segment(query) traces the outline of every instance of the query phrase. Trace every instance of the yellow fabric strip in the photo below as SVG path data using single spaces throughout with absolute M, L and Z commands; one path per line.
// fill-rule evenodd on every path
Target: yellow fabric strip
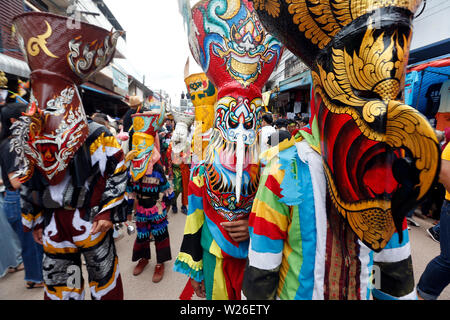
M 204 223 L 204 211 L 201 209 L 196 209 L 195 211 L 187 216 L 185 225 L 184 234 L 193 234 L 197 233 Z
M 187 264 L 192 270 L 199 271 L 203 270 L 203 260 L 198 261 L 194 261 L 191 255 L 188 254 L 184 252 L 179 252 L 177 257 L 177 261 L 178 260 Z
M 95 153 L 100 147 L 104 150 L 102 151 L 105 152 L 105 148 L 108 147 L 115 148 L 119 151 L 121 148 L 120 144 L 114 136 L 109 136 L 105 137 L 105 133 L 103 132 L 90 146 L 90 153 L 91 155 Z
M 212 293 L 212 300 L 228 300 L 227 288 L 226 287 L 225 277 L 223 273 L 223 259 L 221 258 L 216 257 L 216 261 L 214 275 L 214 281 Z M 215 241 L 212 242 L 215 243 Z
M 124 194 L 122 194 L 122 195 L 118 197 L 113 199 L 106 204 L 99 213 L 101 213 L 112 208 L 121 203 L 121 202 L 124 198 Z

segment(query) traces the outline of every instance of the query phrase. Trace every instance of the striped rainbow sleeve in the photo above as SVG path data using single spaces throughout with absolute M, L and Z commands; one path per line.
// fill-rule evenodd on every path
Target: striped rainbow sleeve
M 284 176 L 284 171 L 280 169 L 280 165 L 276 156 L 268 164 L 265 168 L 260 181 L 260 186 L 255 198 L 249 220 L 250 245 L 249 246 L 248 265 L 244 274 L 243 289 L 243 295 L 248 299 L 274 299 L 275 297 L 279 279 L 279 270 L 282 260 L 284 242 L 287 236 L 289 223 L 289 207 L 278 200 L 282 197 L 280 184 Z M 254 285 L 258 282 L 258 286 Z
M 283 247 L 287 234 L 287 230 L 289 223 L 289 207 L 285 204 L 279 201 L 282 196 L 280 184 L 284 176 L 284 171 L 280 169 L 277 159 L 275 158 L 271 161 L 271 165 L 264 170 L 261 183 L 264 187 L 258 189 L 253 205 L 251 214 L 249 220 L 250 235 L 251 241 L 249 256 L 250 265 L 266 270 L 270 270 L 278 267 L 281 263 Z
M 174 271 L 175 271 L 185 274 L 199 282 L 203 281 L 203 250 L 201 244 L 202 229 L 204 222 L 204 216 L 202 190 L 204 186 L 204 167 L 200 165 L 193 168 L 191 174 L 191 178 L 189 182 L 188 193 L 188 213 L 186 219 L 183 239 L 180 251 L 174 264 Z

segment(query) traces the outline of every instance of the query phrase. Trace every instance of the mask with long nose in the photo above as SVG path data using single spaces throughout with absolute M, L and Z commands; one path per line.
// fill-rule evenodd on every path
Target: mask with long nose
M 26 114 L 14 125 L 12 144 L 19 157 L 24 162 L 21 164 L 22 182 L 32 177 L 34 167 L 38 168 L 50 184 L 57 184 L 63 179 L 70 162 L 77 151 L 87 139 L 89 133 L 87 120 L 77 87 L 103 68 L 110 62 L 114 55 L 117 40 L 121 33 L 117 31 L 113 33 L 93 25 L 80 22 L 79 28 L 67 28 L 69 18 L 46 13 L 27 13 L 15 17 L 13 21 L 19 44 L 31 70 L 31 84 L 32 94 L 29 108 Z
M 215 107 L 214 127 L 210 142 L 206 150 L 205 164 L 207 176 L 207 191 L 210 202 L 215 210 L 227 220 L 239 219 L 249 213 L 255 196 L 260 177 L 258 156 L 259 146 L 258 134 L 261 125 L 262 107 L 261 90 L 276 66 L 282 52 L 281 44 L 263 29 L 255 14 L 252 4 L 246 0 L 212 0 L 199 2 L 192 9 L 192 23 L 190 23 L 190 45 L 194 58 L 217 88 L 217 101 Z
M 423 199 L 436 180 L 439 169 L 439 147 L 434 131 L 426 119 L 414 109 L 403 103 L 402 96 L 412 31 L 412 19 L 421 0 L 396 0 L 382 1 L 336 0 L 312 1 L 308 0 L 272 1 L 253 0 L 254 5 L 264 26 L 277 37 L 295 54 L 311 68 L 314 83 L 316 108 L 311 117 L 311 124 L 319 134 L 319 143 L 328 184 L 327 195 L 327 215 L 340 216 L 346 220 L 358 238 L 373 250 L 380 251 L 387 243 L 395 231 L 401 231 L 405 215 Z

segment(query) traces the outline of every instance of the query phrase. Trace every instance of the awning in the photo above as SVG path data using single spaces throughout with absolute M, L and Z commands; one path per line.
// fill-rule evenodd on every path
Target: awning
M 415 66 L 408 69 L 407 71 L 408 73 L 412 71 L 421 71 L 427 68 L 428 67 L 445 67 L 450 66 L 450 56 L 443 58 L 427 62 L 422 64 L 416 65 Z
M 418 48 L 410 51 L 409 56 L 408 64 L 410 65 L 414 64 L 419 63 L 423 61 L 435 58 L 446 55 L 450 52 L 450 38 L 445 39 L 423 47 Z
M 80 87 L 87 90 L 101 94 L 102 94 L 114 99 L 118 99 L 122 101 L 124 100 L 124 97 L 121 96 L 114 92 L 107 89 L 101 87 L 90 82 L 89 82 L 82 84 Z
M 280 81 L 279 88 L 279 92 L 287 91 L 288 90 L 299 87 L 303 87 L 306 86 L 311 85 L 312 81 L 311 73 L 309 70 L 302 73 L 282 81 Z
M 29 78 L 31 72 L 26 62 L 17 59 L 4 54 L 0 53 L 0 71 L 11 74 L 19 76 L 25 78 Z

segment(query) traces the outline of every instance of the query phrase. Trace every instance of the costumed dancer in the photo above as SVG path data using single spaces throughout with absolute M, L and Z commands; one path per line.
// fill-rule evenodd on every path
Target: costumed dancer
M 173 181 L 175 196 L 172 202 L 172 212 L 177 213 L 177 200 L 179 195 L 182 194 L 182 204 L 181 209 L 182 213 L 187 214 L 188 198 L 188 189 L 190 174 L 190 155 L 191 141 L 189 138 L 189 129 L 194 121 L 194 114 L 185 113 L 174 110 L 172 110 L 175 122 L 176 123 L 169 148 L 171 158 L 173 174 Z
M 81 271 L 81 253 L 85 259 L 89 278 L 89 287 L 92 299 L 123 299 L 123 291 L 112 229 L 113 223 L 126 221 L 126 203 L 124 199 L 127 178 L 123 152 L 117 140 L 105 127 L 93 122 L 88 123 L 77 87 L 110 62 L 114 55 L 116 42 L 122 32 L 110 32 L 96 26 L 80 22 L 80 27 L 76 29 L 66 28 L 69 18 L 46 13 L 25 13 L 14 18 L 13 22 L 20 46 L 31 70 L 32 95 L 28 110 L 12 127 L 11 151 L 15 151 L 18 156 L 19 176 L 22 182 L 22 220 L 26 231 L 33 230 L 33 237 L 44 246 L 43 272 L 45 287 L 44 299 L 84 299 L 84 281 Z
M 262 106 L 262 88 L 279 61 L 282 50 L 280 43 L 264 31 L 257 19 L 251 3 L 247 1 L 214 0 L 198 2 L 190 11 L 189 1 L 185 2 L 183 11 L 187 13 L 190 45 L 193 56 L 214 84 L 218 90 L 215 111 L 214 127 L 209 144 L 206 149 L 206 159 L 191 169 L 191 177 L 189 187 L 189 203 L 183 241 L 179 254 L 174 266 L 175 270 L 189 275 L 193 289 L 198 296 L 210 299 L 240 299 L 243 272 L 248 252 L 248 218 L 259 181 L 259 140 L 258 135 L 261 124 Z
M 194 129 L 192 143 L 192 154 L 191 161 L 192 165 L 197 165 L 201 161 L 205 159 L 206 153 L 205 155 L 206 148 L 209 143 L 213 129 L 214 117 L 214 107 L 217 97 L 217 90 L 213 83 L 209 79 L 205 73 L 201 73 L 189 74 L 189 60 L 188 60 L 185 67 L 185 83 L 192 103 L 194 107 L 195 116 Z
M 132 150 L 127 154 L 126 161 L 131 160 L 130 175 L 127 192 L 130 196 L 128 205 L 131 210 L 134 206 L 134 201 L 137 201 L 135 218 L 136 222 L 137 236 L 133 248 L 132 261 L 139 261 L 132 272 L 135 276 L 141 274 L 151 257 L 150 252 L 150 241 L 152 236 L 155 242 L 157 261 L 152 279 L 156 283 L 161 281 L 164 275 L 164 262 L 171 260 L 170 238 L 168 229 L 167 208 L 173 196 L 173 189 L 166 177 L 161 163 L 160 144 L 157 132 L 161 126 L 164 118 L 164 105 L 161 103 L 161 115 L 152 105 L 149 112 L 145 108 L 132 115 L 134 133 L 132 140 Z
M 371 299 L 416 299 L 409 238 L 405 216 L 427 194 L 437 177 L 439 170 L 439 146 L 432 127 L 422 115 L 398 99 L 402 96 L 414 13 L 420 1 L 340 1 L 339 8 L 335 1 L 325 1 L 326 11 L 321 9 L 324 4 L 301 0 L 292 3 L 276 1 L 277 7 L 264 6 L 262 2 L 254 0 L 254 4 L 263 25 L 311 68 L 314 85 L 312 96 L 310 128 L 303 129 L 292 139 L 281 143 L 279 148 L 269 149 L 265 155 L 268 164 L 262 176 L 250 218 L 250 238 L 249 263 L 244 276 L 243 294 L 250 299 Z

